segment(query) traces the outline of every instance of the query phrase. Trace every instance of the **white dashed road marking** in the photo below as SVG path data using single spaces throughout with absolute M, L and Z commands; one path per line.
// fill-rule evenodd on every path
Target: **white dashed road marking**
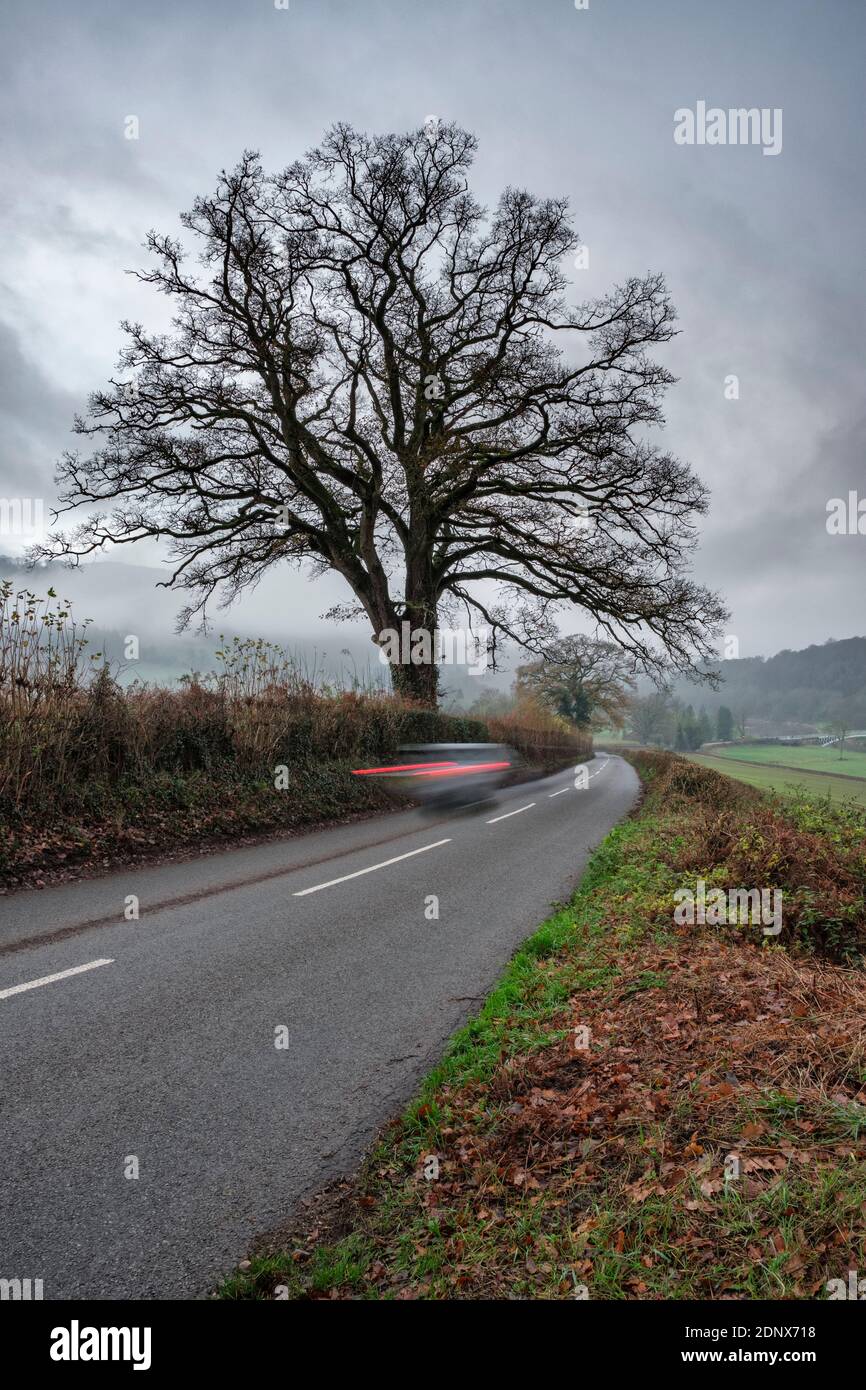
M 296 892 L 292 896 L 305 896 L 383 868 L 451 842 L 449 837 L 363 869 Z
M 599 766 L 595 773 L 588 774 L 587 781 L 591 780 L 600 774 L 608 764 L 610 760 L 608 759 Z M 548 794 L 549 799 L 563 794 L 571 789 L 570 787 L 565 787 L 558 791 Z
M 98 959 L 88 963 L 38 979 L 0 990 L 0 999 L 6 998 L 27 991 L 113 963 L 113 959 Z
M 513 811 L 487 821 L 487 824 L 494 824 L 500 821 L 511 817 L 531 808 L 537 804 L 533 802 L 528 804 Z

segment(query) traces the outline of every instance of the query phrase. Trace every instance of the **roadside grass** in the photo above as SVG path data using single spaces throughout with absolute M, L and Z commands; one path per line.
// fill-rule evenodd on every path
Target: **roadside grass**
M 866 976 L 858 964 L 866 932 L 863 818 L 803 802 L 789 820 L 750 789 L 735 786 L 669 755 L 637 754 L 648 792 L 636 816 L 613 830 L 595 854 L 574 896 L 523 945 L 478 1013 L 457 1035 L 404 1114 L 384 1131 L 356 1178 L 323 1194 L 276 1243 L 260 1242 L 255 1255 L 218 1292 L 226 1298 L 414 1298 L 799 1299 L 825 1296 L 826 1282 L 866 1263 Z M 700 872 L 710 883 L 769 862 L 794 903 L 794 925 L 777 941 L 750 927 L 692 928 L 673 924 L 673 891 Z M 804 910 L 815 884 L 836 883 L 836 897 L 859 905 L 842 922 L 839 901 L 830 902 L 831 930 Z
M 788 797 L 796 797 L 804 792 L 814 798 L 823 798 L 839 804 L 851 803 L 866 809 L 866 780 L 861 784 L 852 778 L 833 775 L 830 771 L 823 773 L 804 771 L 793 772 L 787 769 L 743 761 L 723 755 L 691 753 L 683 755 L 690 761 L 718 772 L 755 788 Z

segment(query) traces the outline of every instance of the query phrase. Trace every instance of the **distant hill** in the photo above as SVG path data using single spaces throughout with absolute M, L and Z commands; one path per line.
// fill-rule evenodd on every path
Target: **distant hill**
M 675 682 L 673 693 L 680 699 L 697 707 L 703 705 L 711 715 L 725 704 L 736 714 L 744 713 L 752 724 L 773 722 L 815 724 L 830 722 L 843 712 L 852 727 L 866 728 L 866 637 L 853 637 L 811 646 L 798 651 L 784 650 L 769 658 L 760 657 L 725 660 L 718 663 L 723 681 L 718 691 L 686 681 Z

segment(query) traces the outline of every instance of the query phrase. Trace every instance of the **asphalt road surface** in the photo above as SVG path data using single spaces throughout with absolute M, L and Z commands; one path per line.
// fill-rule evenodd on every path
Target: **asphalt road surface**
M 497 800 L 445 818 L 409 811 L 269 844 L 0 898 L 0 1278 L 42 1279 L 45 1299 L 189 1297 L 205 1294 L 242 1259 L 253 1236 L 283 1223 L 302 1196 L 352 1168 L 379 1127 L 407 1100 L 451 1033 L 473 1013 L 517 946 L 575 886 L 591 850 L 636 801 L 638 778 L 626 762 L 603 754 L 592 760 L 588 788 L 576 790 L 572 771 L 508 789 Z M 139 919 L 126 919 L 132 894 L 139 900 Z

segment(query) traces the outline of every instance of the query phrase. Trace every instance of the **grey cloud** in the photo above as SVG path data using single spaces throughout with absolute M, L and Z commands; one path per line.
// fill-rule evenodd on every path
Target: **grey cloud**
M 595 0 L 581 13 L 567 0 L 439 0 L 432 6 L 389 0 L 292 0 L 286 12 L 263 0 L 157 0 L 132 6 L 9 0 L 0 23 L 7 76 L 0 88 L 12 197 L 4 219 L 6 299 L 0 361 L 6 363 L 0 493 L 30 472 L 47 479 L 84 397 L 68 325 L 54 328 L 39 269 L 45 257 L 68 268 L 69 298 L 91 361 L 112 365 L 121 336 L 75 284 L 96 285 L 105 303 L 157 324 L 164 306 L 135 295 L 120 273 L 141 260 L 138 243 L 151 225 L 174 233 L 177 215 L 250 145 L 273 167 L 290 162 L 339 118 L 379 130 L 420 125 L 429 113 L 460 120 L 480 136 L 474 185 L 489 202 L 507 182 L 570 198 L 577 226 L 591 250 L 591 270 L 575 276 L 574 298 L 603 292 L 610 282 L 653 267 L 668 275 L 684 330 L 665 358 L 680 380 L 669 396 L 664 446 L 690 460 L 713 492 L 695 567 L 696 577 L 726 591 L 744 654 L 825 640 L 830 616 L 836 637 L 860 631 L 866 538 L 828 538 L 822 524 L 826 498 L 865 485 L 862 363 L 864 195 L 859 174 L 864 102 L 860 64 L 866 36 L 866 9 L 850 0 L 817 7 L 808 0 L 733 0 L 721 7 L 686 0 Z M 679 148 L 673 141 L 674 111 L 699 99 L 724 108 L 753 105 L 784 108 L 784 149 L 772 160 L 755 148 Z M 289 573 L 267 579 L 232 616 L 235 623 L 281 620 L 312 630 L 320 613 L 345 595 L 337 580 L 308 586 Z M 35 329 L 58 336 L 57 366 L 40 355 Z M 721 383 L 729 371 L 741 377 L 741 401 L 724 402 Z M 131 112 L 141 117 L 141 140 L 124 141 L 121 120 Z

